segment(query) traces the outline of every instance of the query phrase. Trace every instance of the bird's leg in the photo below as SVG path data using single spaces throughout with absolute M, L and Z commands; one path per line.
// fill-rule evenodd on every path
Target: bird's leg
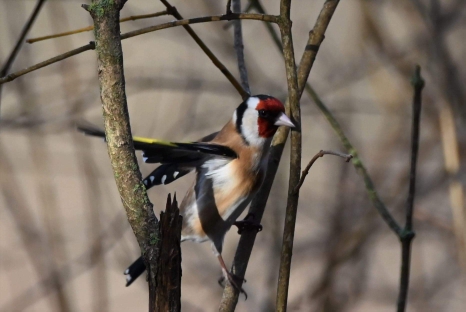
M 222 268 L 222 272 L 225 274 L 218 281 L 221 286 L 223 286 L 222 283 L 225 279 L 226 278 L 234 288 L 245 295 L 245 300 L 247 300 L 247 294 L 244 290 L 239 284 L 241 282 L 246 282 L 246 280 L 231 273 L 227 268 L 224 261 L 222 256 L 219 254 L 217 257 Z
M 243 234 L 241 233 L 245 230 L 254 230 L 258 232 L 262 231 L 263 227 L 262 226 L 259 222 L 255 221 L 255 215 L 252 213 L 248 213 L 246 217 L 243 220 L 234 222 L 234 225 L 238 227 L 238 234 Z

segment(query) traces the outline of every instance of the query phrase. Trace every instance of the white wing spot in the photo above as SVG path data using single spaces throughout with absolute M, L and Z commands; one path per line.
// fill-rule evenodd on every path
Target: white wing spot
M 127 275 L 129 274 L 129 268 L 125 270 L 124 274 Z
M 153 182 L 155 178 L 154 176 L 150 176 L 151 183 L 152 182 Z
M 162 184 L 165 184 L 165 181 L 167 177 L 168 176 L 164 175 L 163 176 L 161 180 Z
M 173 174 L 173 178 L 176 178 L 178 176 L 179 172 L 177 171 L 176 170 Z
M 126 275 L 126 281 L 128 282 L 132 280 L 132 279 L 131 275 Z
M 147 187 L 148 182 L 146 178 L 143 182 Z
M 143 157 L 143 161 L 146 162 L 147 162 L 148 158 L 149 157 Z

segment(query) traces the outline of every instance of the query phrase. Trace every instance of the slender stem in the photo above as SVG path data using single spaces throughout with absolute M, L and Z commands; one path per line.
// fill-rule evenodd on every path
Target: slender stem
M 254 214 L 257 221 L 261 221 L 265 208 L 279 164 L 285 143 L 288 137 L 289 129 L 282 126 L 274 137 L 269 154 L 268 167 L 263 184 L 253 200 L 250 207 L 249 212 Z M 245 274 L 252 251 L 257 233 L 254 231 L 245 231 L 242 234 L 236 251 L 232 267 L 232 272 L 239 277 L 244 278 Z M 299 96 L 301 97 L 306 82 L 313 65 L 311 49 L 306 49 L 303 54 L 298 69 L 298 78 Z M 228 284 L 225 287 L 219 311 L 234 311 L 238 301 L 239 293 L 235 288 Z M 318 18 L 316 25 L 323 19 L 329 22 L 339 1 L 334 1 L 335 7 L 331 9 L 325 5 L 320 14 Z M 323 37 L 326 28 L 320 27 L 314 31 L 314 36 L 309 36 L 307 44 L 312 44 L 316 34 Z M 320 45 L 321 41 L 314 44 Z M 288 100 L 285 107 L 289 106 Z
M 46 0 L 37 0 L 36 5 L 31 15 L 28 20 L 24 26 L 16 43 L 8 58 L 2 67 L 0 71 L 0 77 L 4 77 L 9 71 L 15 59 L 19 52 L 25 38 L 32 27 L 42 7 Z M 0 83 L 0 106 L 1 104 L 2 88 Z
M 213 53 L 200 38 L 194 31 L 191 26 L 187 25 L 183 25 L 183 27 L 209 58 L 213 63 L 225 76 L 235 88 L 242 97 L 244 99 L 248 97 L 248 93 L 241 85 L 231 73 L 217 57 Z M 166 7 L 169 12 L 178 20 L 183 20 L 183 18 L 175 7 L 170 4 L 167 0 L 160 0 Z
M 294 191 L 295 192 L 299 192 L 299 190 L 303 184 L 305 179 L 308 174 L 310 169 L 314 163 L 317 159 L 324 156 L 325 155 L 332 155 L 344 158 L 346 162 L 348 162 L 354 157 L 350 154 L 345 154 L 338 152 L 321 150 L 313 157 L 306 167 L 302 172 L 299 182 Z
M 420 66 L 416 66 L 415 72 L 412 78 L 411 82 L 414 88 L 413 105 L 412 137 L 411 154 L 410 179 L 409 188 L 409 193 L 407 201 L 406 218 L 406 224 L 405 228 L 408 232 L 412 230 L 412 224 L 414 201 L 415 196 L 416 174 L 416 169 L 418 154 L 419 147 L 420 125 L 420 120 L 422 100 L 422 90 L 424 86 L 424 81 L 420 74 L 421 69 Z
M 94 29 L 94 25 L 82 28 L 56 34 L 45 36 L 33 38 L 26 40 L 27 43 L 31 44 L 37 42 L 60 37 L 67 36 L 79 33 L 90 31 Z M 169 12 L 167 11 L 163 11 L 154 13 L 150 14 L 140 15 L 130 16 L 125 18 L 119 19 L 120 23 L 130 21 L 134 21 L 136 20 L 149 18 L 161 16 L 169 14 Z
M 346 136 L 339 123 L 308 82 L 306 85 L 306 90 L 321 111 L 327 119 L 333 129 L 344 146 L 351 155 L 353 155 L 352 163 L 362 177 L 365 184 L 366 190 L 372 203 L 375 207 L 381 216 L 393 232 L 400 236 L 403 230 L 390 213 L 388 209 L 380 198 L 376 190 L 372 180 L 359 156 L 357 151 Z
M 248 78 L 248 74 L 245 62 L 244 49 L 242 29 L 242 24 L 241 20 L 233 20 L 234 30 L 234 48 L 236 52 L 238 65 L 242 87 L 250 94 L 250 88 Z M 233 0 L 233 12 L 237 13 L 241 13 L 241 0 Z
M 1 77 L 5 76 L 8 72 L 16 57 L 21 47 L 24 40 L 35 21 L 42 7 L 46 0 L 38 0 L 34 9 L 32 13 L 27 22 L 23 28 L 14 48 L 10 54 L 7 60 L 0 71 L 0 75 Z
M 155 311 L 155 300 L 158 246 L 158 222 L 155 216 L 144 185 L 135 154 L 130 125 L 125 88 L 125 82 L 123 62 L 123 54 L 120 36 L 119 14 L 126 0 L 94 0 L 91 5 L 82 5 L 85 9 L 89 11 L 94 21 L 94 31 L 98 64 L 98 73 L 107 145 L 109 156 L 118 190 L 130 224 L 139 244 L 148 271 L 149 289 L 149 305 L 150 311 Z
M 404 312 L 406 308 L 409 285 L 410 269 L 411 247 L 412 240 L 415 235 L 412 224 L 416 181 L 416 169 L 419 145 L 420 127 L 420 121 L 422 98 L 421 98 L 424 81 L 420 74 L 420 67 L 416 66 L 415 72 L 412 78 L 412 83 L 414 91 L 413 102 L 412 127 L 411 152 L 410 177 L 406 211 L 406 222 L 405 227 L 400 238 L 402 250 L 402 259 L 400 279 L 400 284 L 397 311 L 400 312 Z

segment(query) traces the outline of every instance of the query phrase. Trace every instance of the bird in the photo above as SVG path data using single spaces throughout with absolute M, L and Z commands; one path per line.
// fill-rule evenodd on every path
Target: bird
M 139 137 L 133 137 L 135 150 L 142 150 L 145 163 L 157 163 L 161 164 L 142 181 L 147 189 L 160 184 L 166 185 L 182 177 L 192 171 L 196 171 L 196 178 L 184 197 L 179 208 L 182 216 L 182 226 L 181 241 L 211 242 L 213 251 L 219 262 L 223 273 L 223 279 L 227 278 L 232 285 L 247 296 L 243 289 L 238 286 L 238 278 L 228 270 L 222 256 L 223 243 L 225 235 L 232 226 L 236 225 L 241 230 L 249 228 L 262 230 L 261 225 L 254 221 L 254 216 L 249 214 L 243 221 L 236 221 L 251 201 L 263 182 L 267 168 L 267 157 L 272 138 L 280 126 L 298 128 L 285 113 L 285 108 L 282 102 L 274 97 L 261 94 L 247 97 L 235 110 L 231 118 L 220 131 L 208 135 L 195 142 L 185 143 L 177 143 Z M 128 286 L 147 269 L 141 256 L 124 271 Z M 89 125 L 78 126 L 78 130 L 86 134 L 105 138 L 105 132 Z

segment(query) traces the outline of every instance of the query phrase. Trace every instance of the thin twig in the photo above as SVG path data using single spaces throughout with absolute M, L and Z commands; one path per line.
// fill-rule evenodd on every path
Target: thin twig
M 419 145 L 420 125 L 420 121 L 422 98 L 421 98 L 424 81 L 420 74 L 421 69 L 417 65 L 411 82 L 414 90 L 413 104 L 412 129 L 411 156 L 410 178 L 409 187 L 409 191 L 406 210 L 406 223 L 402 234 L 400 237 L 402 248 L 402 258 L 400 282 L 400 286 L 398 300 L 398 312 L 404 312 L 406 308 L 409 285 L 410 267 L 411 243 L 415 235 L 412 224 L 416 181 L 416 169 Z
M 402 228 L 390 213 L 388 209 L 382 201 L 379 196 L 372 181 L 372 180 L 359 156 L 357 151 L 350 142 L 343 131 L 339 123 L 311 86 L 308 82 L 306 85 L 306 90 L 328 121 L 342 143 L 349 153 L 353 155 L 352 162 L 354 166 L 362 176 L 365 184 L 366 190 L 372 203 L 378 211 L 381 216 L 393 232 L 400 236 L 402 232 Z
M 248 74 L 245 62 L 244 49 L 242 29 L 242 24 L 241 20 L 233 21 L 234 29 L 234 48 L 236 52 L 239 72 L 240 74 L 240 78 L 242 87 L 250 94 L 250 88 L 248 78 Z M 233 12 L 237 13 L 241 13 L 241 0 L 233 0 Z
M 310 169 L 314 163 L 317 159 L 324 156 L 325 155 L 332 155 L 344 158 L 346 162 L 348 162 L 354 157 L 350 154 L 346 154 L 338 152 L 332 151 L 321 150 L 313 157 L 304 170 L 303 170 L 298 184 L 294 190 L 295 193 L 298 192 L 304 182 L 305 179 L 308 174 Z
M 46 0 L 38 0 L 36 6 L 33 11 L 27 22 L 23 28 L 14 48 L 10 54 L 7 60 L 3 66 L 0 72 L 0 77 L 5 76 L 8 72 L 18 53 L 24 40 L 36 19 L 42 7 Z
M 213 53 L 200 38 L 194 31 L 191 26 L 187 25 L 183 25 L 183 27 L 209 58 L 213 63 L 225 76 L 236 89 L 243 99 L 245 99 L 249 96 L 248 92 L 247 92 L 230 72 L 223 64 Z M 160 0 L 166 7 L 169 12 L 173 16 L 178 20 L 183 20 L 183 18 L 175 7 L 170 4 L 167 0 Z
M 249 212 L 254 214 L 256 220 L 260 222 L 262 218 L 265 208 L 279 164 L 285 143 L 290 129 L 281 127 L 273 139 L 269 155 L 268 167 L 263 184 L 251 204 Z M 244 278 L 245 274 L 252 251 L 257 233 L 254 231 L 245 231 L 242 234 L 236 251 L 232 267 L 232 272 L 239 277 Z M 298 82 L 299 96 L 301 97 L 309 74 L 313 66 L 311 50 L 305 50 L 302 56 L 298 69 Z M 224 290 L 219 310 L 222 311 L 234 311 L 238 301 L 239 293 L 235 288 L 227 284 Z M 334 6 L 332 7 L 324 6 L 317 20 L 316 25 L 321 23 L 321 21 L 325 21 L 329 22 L 339 1 L 333 0 Z M 326 29 L 325 27 L 320 27 L 313 33 L 322 36 Z M 309 36 L 307 44 L 312 44 L 313 37 Z M 290 106 L 288 101 L 285 106 Z M 321 45 L 318 41 L 317 45 Z
M 42 41 L 50 39 L 62 37 L 84 32 L 91 31 L 94 29 L 94 26 L 88 26 L 86 27 L 56 34 L 45 36 L 33 38 L 26 40 L 27 43 L 31 44 L 40 41 Z M 130 16 L 125 18 L 119 19 L 120 23 L 130 21 L 134 21 L 136 20 L 149 18 L 161 16 L 169 14 L 170 13 L 167 10 L 163 11 L 150 14 Z
M 31 15 L 28 20 L 24 26 L 16 43 L 6 62 L 5 62 L 0 71 L 0 77 L 4 77 L 9 71 L 15 59 L 19 52 L 23 42 L 28 33 L 32 27 L 42 7 L 46 0 L 37 0 L 36 5 Z M 0 105 L 1 103 L 2 87 L 0 87 Z

